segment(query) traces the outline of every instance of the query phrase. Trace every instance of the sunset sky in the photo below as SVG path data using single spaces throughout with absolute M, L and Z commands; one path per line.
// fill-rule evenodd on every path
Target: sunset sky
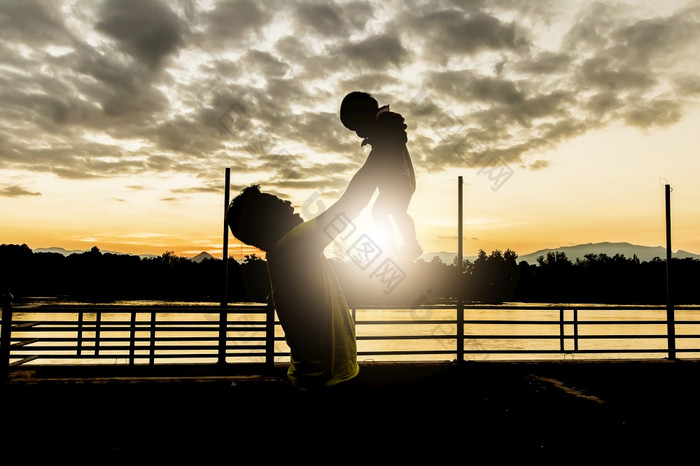
M 544 248 L 605 241 L 665 246 L 664 183 L 672 185 L 673 248 L 700 253 L 700 60 L 700 1 L 625 1 L 308 1 L 4 0 L 0 2 L 0 244 L 26 244 L 31 248 L 59 247 L 160 255 L 169 250 L 186 257 L 205 251 L 220 256 L 222 246 L 225 168 L 231 167 L 232 196 L 251 183 L 291 201 L 306 220 L 336 201 L 369 152 L 358 137 L 342 126 L 337 115 L 342 96 L 353 90 L 366 90 L 405 117 L 418 186 L 410 207 L 424 251 L 457 251 L 457 179 L 464 178 L 464 255 L 509 248 L 522 255 Z M 250 253 L 231 237 L 231 254 Z

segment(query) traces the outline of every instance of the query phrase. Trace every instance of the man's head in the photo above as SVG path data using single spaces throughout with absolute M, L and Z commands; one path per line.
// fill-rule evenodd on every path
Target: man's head
M 362 137 L 366 137 L 373 123 L 379 108 L 377 100 L 366 92 L 355 91 L 346 95 L 341 103 L 340 114 L 341 121 L 346 128 L 356 132 Z
M 259 189 L 259 185 L 254 185 L 244 189 L 230 204 L 226 213 L 226 221 L 235 237 L 247 244 L 257 247 L 262 250 L 267 251 L 285 234 L 303 221 L 299 215 L 295 213 L 291 203 L 270 194 L 262 193 Z

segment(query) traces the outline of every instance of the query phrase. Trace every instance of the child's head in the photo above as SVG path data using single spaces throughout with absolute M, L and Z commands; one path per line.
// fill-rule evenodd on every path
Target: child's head
M 366 92 L 355 91 L 346 95 L 341 104 L 340 113 L 340 119 L 344 126 L 349 129 L 356 132 L 361 136 L 365 136 L 373 123 L 379 108 L 377 100 Z

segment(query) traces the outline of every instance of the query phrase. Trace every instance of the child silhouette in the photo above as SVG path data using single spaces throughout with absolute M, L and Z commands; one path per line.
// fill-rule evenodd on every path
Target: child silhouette
M 381 237 L 380 242 L 385 248 L 391 245 L 391 217 L 400 233 L 404 244 L 399 251 L 400 257 L 410 262 L 420 256 L 422 249 L 417 241 L 414 222 L 407 210 L 412 196 L 416 188 L 415 175 L 410 155 L 406 146 L 407 141 L 406 126 L 402 115 L 390 111 L 388 105 L 379 107 L 377 100 L 367 92 L 354 91 L 346 95 L 341 104 L 340 119 L 344 126 L 363 138 L 362 146 L 369 144 L 372 148 L 366 162 L 368 170 L 372 171 L 376 180 L 379 194 L 372 208 L 372 217 L 380 232 Z

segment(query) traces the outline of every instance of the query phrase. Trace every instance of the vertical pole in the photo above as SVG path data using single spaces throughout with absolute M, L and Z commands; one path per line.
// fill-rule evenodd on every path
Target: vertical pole
M 228 274 L 228 226 L 226 220 L 226 211 L 229 205 L 230 189 L 230 168 L 226 168 L 225 173 L 224 213 L 223 230 L 223 253 L 222 258 L 223 260 L 224 286 L 221 304 L 222 309 L 220 313 L 219 332 L 218 364 L 224 364 L 226 361 L 226 356 L 227 316 L 226 307 L 228 303 L 228 287 L 229 283 Z
M 150 350 L 149 365 L 152 366 L 154 365 L 155 356 L 156 336 L 156 313 L 151 311 L 150 328 Z
M 134 366 L 135 360 L 136 336 L 136 311 L 132 312 L 131 313 L 130 329 L 129 346 L 129 366 Z
M 463 259 L 463 179 L 460 175 L 458 178 L 458 238 L 457 271 L 458 275 L 457 282 L 457 292 L 458 296 L 457 311 L 457 362 L 464 362 L 464 317 L 463 294 L 463 279 L 462 275 Z
M 574 332 L 574 351 L 578 351 L 578 345 L 579 341 L 578 336 L 578 314 L 577 309 L 573 309 Z
M 565 317 L 563 308 L 561 308 L 559 312 L 559 319 L 560 341 L 560 351 L 564 353 L 565 347 L 565 332 L 564 321 Z
M 96 310 L 95 323 L 95 334 L 94 351 L 95 357 L 99 355 L 101 324 L 101 310 Z
M 83 328 L 84 316 L 82 310 L 78 312 L 77 337 L 77 349 L 76 351 L 78 356 L 82 355 L 83 336 Z
M 13 297 L 9 290 L 2 296 L 2 326 L 0 338 L 0 365 L 2 368 L 2 382 L 6 381 L 9 377 L 11 338 L 11 334 L 13 315 L 13 305 L 12 301 Z
M 265 345 L 266 349 L 265 364 L 265 369 L 271 372 L 274 367 L 274 361 L 275 349 L 274 345 L 275 341 L 275 310 L 272 298 L 268 296 L 268 300 L 266 310 L 266 330 Z
M 667 325 L 668 347 L 668 359 L 676 359 L 675 328 L 675 324 L 674 307 L 672 298 L 671 277 L 671 261 L 672 257 L 671 236 L 671 221 L 670 194 L 671 190 L 670 185 L 666 184 L 665 189 L 666 221 L 666 280 L 667 302 Z
M 223 298 L 221 303 L 223 307 L 228 304 L 228 230 L 228 226 L 225 218 L 229 203 L 230 193 L 230 168 L 226 168 L 225 173 L 225 182 L 224 205 L 223 239 L 223 252 L 224 274 L 224 283 Z

